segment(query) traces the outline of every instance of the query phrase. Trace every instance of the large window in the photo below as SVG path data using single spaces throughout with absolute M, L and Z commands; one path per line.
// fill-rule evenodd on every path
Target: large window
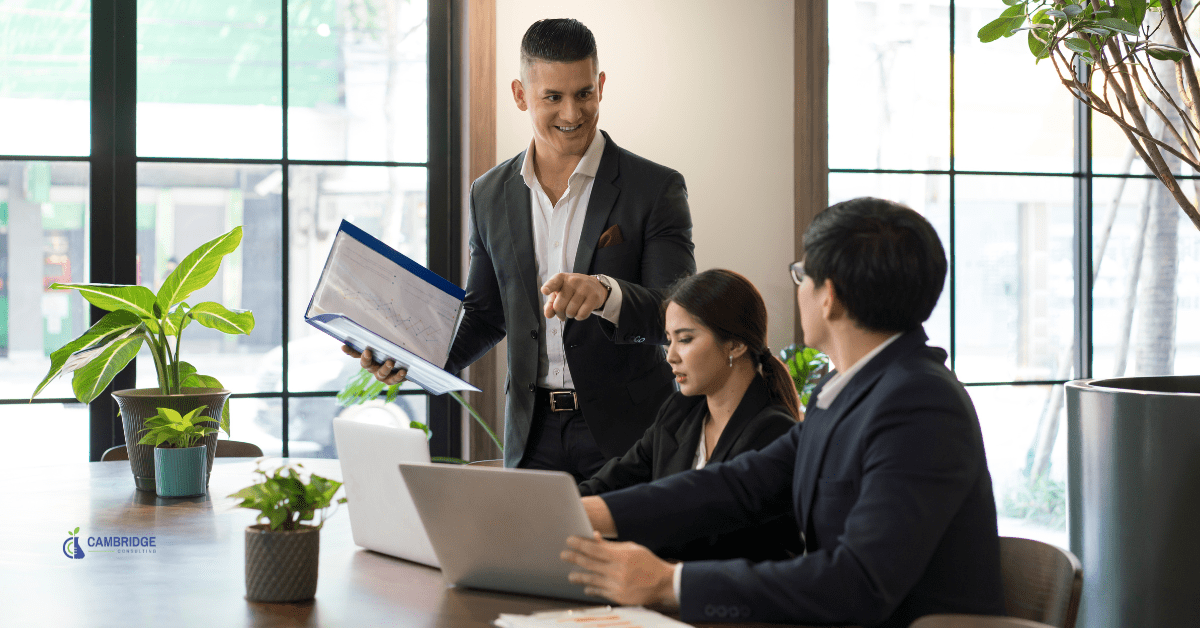
M 1046 539 L 1066 548 L 1066 422 L 1062 383 L 1073 378 L 1191 372 L 1200 367 L 1200 337 L 1182 322 L 1200 313 L 1200 285 L 1187 270 L 1200 264 L 1200 237 L 1156 181 L 1147 178 L 1123 137 L 1104 121 L 1094 120 L 1089 133 L 1074 134 L 1076 120 L 1087 121 L 1047 62 L 1036 66 L 1022 36 L 982 45 L 975 34 L 1004 7 L 994 0 L 829 2 L 829 202 L 869 194 L 904 202 L 926 215 L 937 228 L 952 262 L 946 289 L 927 329 L 933 343 L 949 350 L 949 364 L 966 385 L 980 416 L 1003 534 Z M 1091 288 L 1076 299 L 1079 261 L 1090 260 Z
M 0 3 L 0 270 L 0 418 L 8 432 L 57 445 L 36 450 L 37 462 L 84 460 L 122 439 L 107 395 L 88 408 L 73 401 L 68 375 L 47 388 L 32 405 L 27 399 L 50 365 L 48 354 L 86 329 L 95 315 L 76 293 L 47 289 L 54 281 L 139 283 L 156 290 L 178 261 L 198 245 L 239 225 L 245 231 L 241 248 L 226 258 L 219 274 L 196 298 L 255 311 L 256 327 L 250 336 L 229 336 L 193 325 L 184 334 L 185 358 L 232 390 L 232 438 L 258 443 L 269 455 L 336 456 L 329 422 L 341 411 L 333 396 L 357 368 L 332 340 L 303 322 L 303 313 L 338 226 L 347 219 L 428 267 L 457 281 L 457 252 L 450 175 L 448 7 L 419 0 L 19 0 Z M 397 417 L 427 422 L 448 409 L 412 388 L 387 410 Z M 144 356 L 113 385 L 147 387 L 157 385 L 152 362 Z M 435 441 L 434 449 L 454 447 L 456 432 Z

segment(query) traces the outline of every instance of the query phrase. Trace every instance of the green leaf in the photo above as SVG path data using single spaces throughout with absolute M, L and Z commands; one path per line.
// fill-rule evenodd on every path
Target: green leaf
M 202 245 L 184 258 L 164 282 L 157 296 L 157 303 L 167 312 L 197 290 L 207 285 L 217 273 L 223 257 L 237 248 L 242 238 L 242 227 L 238 226 L 229 232 Z
M 978 32 L 978 38 L 983 43 L 989 43 L 1003 37 L 1007 37 L 1011 35 L 1014 30 L 1022 26 L 1026 17 L 1022 16 L 1013 17 L 1003 16 L 992 21 L 982 27 Z
M 1089 43 L 1086 39 L 1075 37 L 1066 39 L 1065 42 L 1067 48 L 1081 55 L 1089 55 L 1090 58 L 1091 48 Z
M 1146 51 L 1148 55 L 1157 60 L 1170 61 L 1179 61 L 1189 54 L 1188 52 L 1182 49 L 1164 44 L 1152 43 L 1146 45 Z
M 1065 13 L 1067 17 L 1075 17 L 1079 15 L 1084 12 L 1084 7 L 1078 4 L 1068 4 L 1063 6 L 1061 10 Z
M 111 338 L 139 325 L 142 321 L 138 316 L 128 311 L 119 310 L 108 313 L 78 338 L 65 345 L 51 354 L 51 362 L 50 369 L 31 395 L 30 400 L 35 397 L 54 379 L 61 373 L 70 356 L 78 351 L 98 345 Z
M 170 312 L 166 318 L 163 330 L 166 334 L 173 336 L 179 336 L 188 325 L 192 319 L 187 315 L 191 307 L 185 302 L 179 304 Z
M 1109 29 L 1129 35 L 1135 36 L 1139 34 L 1138 28 L 1123 19 L 1114 17 L 1109 17 L 1098 20 L 1100 24 Z
M 154 320 L 153 307 L 155 300 L 154 293 L 144 286 L 135 286 L 107 284 L 66 284 L 54 283 L 49 287 L 60 290 L 67 289 L 78 290 L 83 297 L 92 304 L 106 311 L 126 310 L 137 314 L 140 318 Z
M 140 349 L 143 338 L 137 334 L 113 343 L 98 356 L 82 368 L 76 370 L 72 382 L 73 390 L 77 399 L 83 403 L 89 403 L 104 390 L 115 376 L 119 372 L 134 358 Z
M 229 334 L 248 334 L 253 330 L 255 323 L 253 312 L 246 310 L 230 310 L 215 302 L 204 302 L 198 304 L 191 309 L 189 316 L 202 325 Z
M 1046 9 L 1045 14 L 1049 17 L 1064 20 L 1068 17 L 1066 13 L 1058 9 Z
M 179 371 L 179 379 L 181 383 L 181 386 L 187 385 L 186 382 L 191 375 L 196 373 L 197 369 L 189 363 L 184 361 L 179 361 L 177 364 Z

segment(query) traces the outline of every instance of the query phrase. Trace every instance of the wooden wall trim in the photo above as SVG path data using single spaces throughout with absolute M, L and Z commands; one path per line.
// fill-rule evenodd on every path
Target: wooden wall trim
M 495 0 L 464 0 L 463 26 L 465 33 L 462 39 L 465 55 L 463 113 L 465 130 L 463 141 L 467 144 L 462 152 L 468 162 L 464 168 L 463 221 L 463 268 L 469 267 L 467 246 L 469 223 L 467 216 L 470 184 L 496 165 L 496 57 Z M 468 368 L 466 379 L 481 389 L 482 393 L 470 393 L 466 398 L 479 412 L 496 434 L 503 438 L 504 408 L 505 399 L 504 384 L 507 373 L 504 342 Z M 502 452 L 492 444 L 486 433 L 464 412 L 465 427 L 463 453 L 468 461 L 502 458 Z
M 795 256 L 797 260 L 803 257 L 802 235 L 815 215 L 828 206 L 828 34 L 827 0 L 797 0 L 795 4 L 794 68 L 795 74 L 794 162 L 795 202 L 794 206 Z M 803 337 L 798 311 L 794 311 L 794 329 L 796 342 L 803 342 Z

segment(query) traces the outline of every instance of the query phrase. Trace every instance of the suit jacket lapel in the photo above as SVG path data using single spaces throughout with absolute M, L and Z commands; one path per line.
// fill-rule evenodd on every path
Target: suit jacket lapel
M 606 142 L 605 147 L 593 186 L 586 213 L 573 268 L 573 273 L 588 274 L 598 242 L 619 195 L 620 190 L 614 183 L 618 173 L 618 148 L 608 135 L 602 131 Z
M 697 404 L 689 410 L 688 415 L 674 432 L 664 432 L 664 441 L 661 445 L 660 450 L 672 449 L 674 453 L 670 456 L 670 460 L 660 467 L 670 473 L 676 473 L 693 468 L 701 431 L 703 430 L 703 419 L 707 409 L 706 404 L 702 402 Z
M 541 303 L 537 278 L 535 257 L 529 253 L 535 252 L 532 231 L 532 208 L 529 189 L 521 175 L 518 167 L 505 183 L 505 206 L 511 238 L 512 254 L 510 259 L 514 260 L 520 279 L 520 291 L 525 292 L 534 312 L 540 313 Z M 518 164 L 523 163 L 523 157 L 514 161 Z
M 709 462 L 725 461 L 728 457 L 734 443 L 752 420 L 770 403 L 770 397 L 764 380 L 760 377 L 755 377 L 747 389 L 725 428 L 721 434 Z

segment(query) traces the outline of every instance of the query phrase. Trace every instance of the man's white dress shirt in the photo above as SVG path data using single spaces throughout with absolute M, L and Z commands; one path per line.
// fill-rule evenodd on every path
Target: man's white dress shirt
M 589 201 L 606 142 L 601 132 L 597 134 L 568 180 L 568 187 L 556 203 L 552 203 L 535 175 L 533 159 L 536 144 L 531 140 L 522 165 L 521 174 L 530 191 L 532 212 L 533 235 L 539 293 L 543 309 L 548 299 L 548 295 L 540 295 L 540 287 L 556 273 L 572 273 Z M 556 318 L 546 319 L 539 314 L 539 362 L 537 382 L 538 386 L 551 389 L 571 389 L 575 387 L 567 364 L 563 338 L 565 322 Z M 605 305 L 593 312 L 615 324 L 618 320 L 622 299 L 622 295 L 618 282 L 611 281 L 612 291 Z

